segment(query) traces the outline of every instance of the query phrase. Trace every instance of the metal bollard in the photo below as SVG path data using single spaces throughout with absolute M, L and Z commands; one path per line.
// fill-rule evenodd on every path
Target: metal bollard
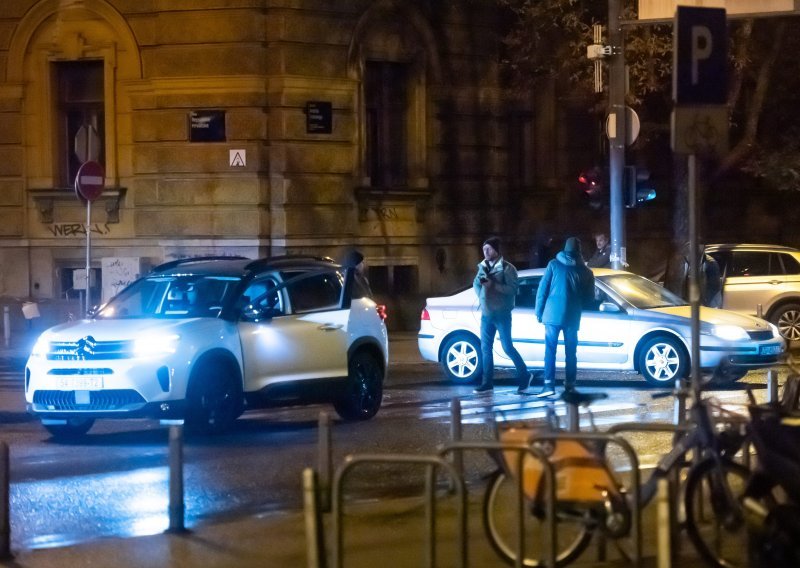
M 325 568 L 326 562 L 322 517 L 319 500 L 320 490 L 316 473 L 312 468 L 305 468 L 302 473 L 304 501 L 304 515 L 307 549 L 307 568 Z
M 185 511 L 183 481 L 183 427 L 179 425 L 171 425 L 169 429 L 169 504 L 168 508 L 169 518 L 169 527 L 166 532 L 175 533 L 185 532 L 184 515 Z
M 686 403 L 685 388 L 682 379 L 676 379 L 675 386 L 676 394 L 674 398 L 673 417 L 673 422 L 675 425 L 680 426 L 684 424 L 686 420 Z
M 580 412 L 578 406 L 574 404 L 566 404 L 567 430 L 570 432 L 580 432 Z
M 7 560 L 12 558 L 10 546 L 10 487 L 9 448 L 6 442 L 0 442 L 0 560 Z
M 10 317 L 9 306 L 4 306 L 3 311 L 3 326 L 4 332 L 5 346 L 8 347 L 10 343 L 11 330 L 10 327 Z
M 658 568 L 670 568 L 672 565 L 671 558 L 672 554 L 671 517 L 670 489 L 668 480 L 663 478 L 658 480 L 657 491 L 657 516 L 658 520 L 657 547 L 657 564 Z
M 461 404 L 459 398 L 453 398 L 451 401 L 451 441 L 454 445 L 462 441 L 462 421 Z M 454 452 L 452 456 L 452 463 L 458 475 L 463 477 L 463 452 Z M 455 490 L 454 481 L 450 479 L 451 491 Z
M 319 491 L 319 503 L 323 512 L 330 512 L 331 508 L 331 491 L 332 455 L 331 430 L 331 418 L 329 413 L 325 412 L 320 412 L 318 419 L 318 477 L 317 484 Z
M 776 370 L 770 369 L 767 374 L 767 399 L 770 404 L 778 403 L 778 374 Z

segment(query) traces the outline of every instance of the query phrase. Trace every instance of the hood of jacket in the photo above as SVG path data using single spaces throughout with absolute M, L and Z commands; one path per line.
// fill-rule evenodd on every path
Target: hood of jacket
M 574 255 L 565 253 L 563 250 L 557 253 L 556 258 L 558 261 L 567 266 L 576 266 L 583 263 L 582 257 L 578 254 Z

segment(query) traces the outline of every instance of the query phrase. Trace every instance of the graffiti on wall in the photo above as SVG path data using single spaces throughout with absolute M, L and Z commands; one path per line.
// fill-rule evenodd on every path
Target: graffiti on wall
M 140 273 L 140 259 L 137 257 L 107 257 L 101 259 L 102 275 L 102 301 L 106 302 L 118 293 L 129 284 L 139 277 Z
M 87 226 L 92 234 L 103 235 L 110 234 L 111 229 L 108 223 L 94 223 L 87 225 L 84 223 L 56 223 L 46 226 L 54 237 L 70 238 L 71 237 L 85 237 L 87 233 Z

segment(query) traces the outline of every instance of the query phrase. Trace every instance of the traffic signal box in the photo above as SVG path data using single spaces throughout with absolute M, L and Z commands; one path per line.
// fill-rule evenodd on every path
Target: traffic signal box
M 625 166 L 623 178 L 623 194 L 626 208 L 634 208 L 656 198 L 656 192 L 650 180 L 650 174 L 648 170 L 634 166 Z

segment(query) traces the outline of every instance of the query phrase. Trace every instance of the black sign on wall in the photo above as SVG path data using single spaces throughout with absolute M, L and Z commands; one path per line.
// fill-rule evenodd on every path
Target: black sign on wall
M 190 135 L 189 140 L 192 142 L 221 142 L 226 140 L 225 123 L 225 111 L 219 110 L 202 110 L 189 112 L 189 129 Z
M 312 134 L 332 134 L 332 103 L 321 101 L 308 101 L 306 105 L 307 127 L 307 133 Z

